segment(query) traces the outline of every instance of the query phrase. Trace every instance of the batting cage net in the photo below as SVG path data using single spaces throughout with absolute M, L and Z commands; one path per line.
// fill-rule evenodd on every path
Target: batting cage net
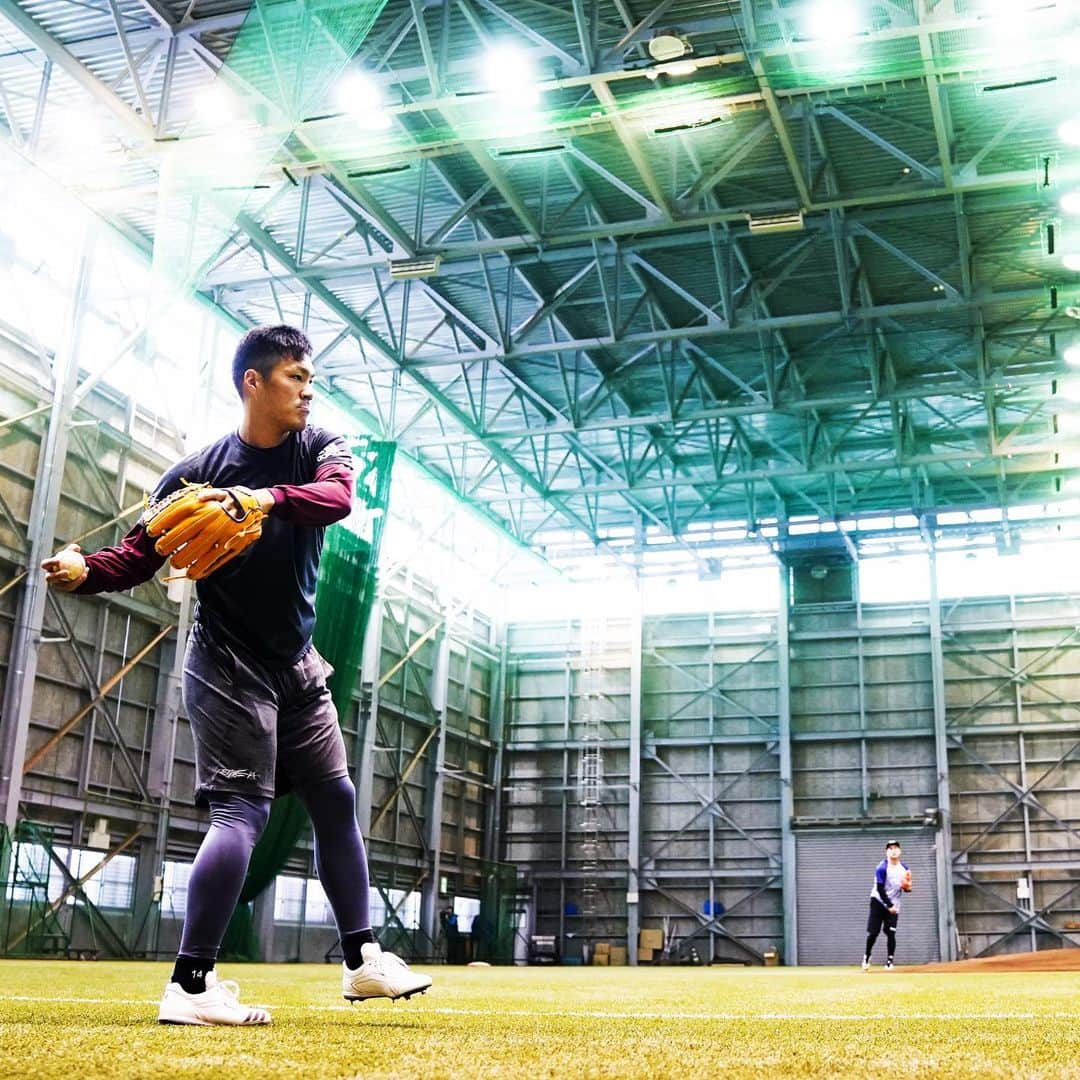
M 360 669 L 366 625 L 376 596 L 378 557 L 388 502 L 395 444 L 364 437 L 353 449 L 359 465 L 352 517 L 327 530 L 317 583 L 314 646 L 334 670 L 327 682 L 340 719 L 349 715 Z M 251 904 L 280 874 L 309 823 L 306 812 L 296 796 L 288 795 L 274 801 L 266 829 L 254 850 L 238 905 L 223 942 L 222 957 L 234 960 L 255 960 L 260 957 Z

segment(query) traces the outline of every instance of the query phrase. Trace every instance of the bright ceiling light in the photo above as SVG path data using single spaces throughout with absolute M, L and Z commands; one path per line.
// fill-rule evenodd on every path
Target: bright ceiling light
M 1080 117 L 1074 117 L 1062 123 L 1058 129 L 1058 134 L 1062 141 L 1069 145 L 1076 146 L 1080 146 Z
M 1080 367 L 1080 344 L 1075 344 L 1065 349 L 1063 353 L 1063 357 L 1067 365 L 1074 367 Z
M 199 119 L 209 124 L 219 126 L 239 118 L 243 111 L 240 99 L 222 81 L 216 81 L 198 91 L 194 99 L 194 112 Z
M 697 64 L 695 60 L 691 59 L 683 59 L 666 63 L 655 69 L 661 73 L 673 76 L 682 76 L 694 74 L 697 69 Z
M 1059 204 L 1063 212 L 1070 215 L 1080 215 L 1080 190 L 1074 190 L 1063 195 L 1060 200 Z
M 346 72 L 337 82 L 334 89 L 334 99 L 337 106 L 361 127 L 366 130 L 385 130 L 392 125 L 391 115 L 386 111 L 382 88 L 369 74 L 354 68 Z
M 1080 272 L 1080 252 L 1064 254 L 1062 258 L 1062 263 L 1065 268 L 1071 271 L 1075 271 Z
M 855 36 L 861 29 L 860 12 L 851 0 L 818 0 L 810 10 L 806 25 L 807 34 L 811 39 L 828 42 L 838 42 Z
M 536 106 L 540 99 L 540 93 L 535 84 L 535 70 L 529 55 L 518 47 L 511 45 L 498 45 L 491 48 L 484 57 L 483 70 L 485 85 L 495 94 L 502 105 L 515 108 Z
M 1080 64 L 1080 31 L 1074 31 L 1058 37 L 1056 49 L 1059 60 L 1066 65 L 1073 66 Z

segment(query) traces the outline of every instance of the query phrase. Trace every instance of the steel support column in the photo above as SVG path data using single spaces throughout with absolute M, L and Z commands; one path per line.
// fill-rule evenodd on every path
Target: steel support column
M 259 959 L 263 962 L 273 962 L 276 895 L 276 877 L 255 899 L 253 909 L 253 921 L 255 934 L 259 948 Z
M 486 814 L 483 859 L 494 863 L 499 859 L 502 827 L 502 812 L 504 757 L 506 693 L 508 662 L 507 628 L 505 623 L 500 622 L 495 625 L 493 639 L 499 643 L 499 661 L 490 705 L 489 736 L 494 746 L 491 756 L 491 772 L 489 779 L 493 787 Z
M 640 909 L 641 787 L 643 638 L 642 603 L 640 585 L 636 589 L 636 600 L 630 622 L 629 749 L 628 805 L 627 956 L 629 965 L 638 966 L 638 937 L 640 926 Z
M 24 581 L 14 629 L 0 722 L 0 811 L 3 825 L 13 829 L 17 818 L 47 591 L 44 577 L 36 568 L 51 552 L 55 536 L 64 467 L 70 434 L 69 424 L 78 372 L 77 354 L 85 300 L 91 271 L 93 238 L 89 231 L 73 247 L 78 252 L 75 279 L 65 323 L 64 337 L 57 350 L 53 364 L 54 387 L 48 427 L 41 444 L 30 514 L 30 545 L 27 560 L 29 570 Z
M 928 544 L 929 578 L 930 594 L 928 607 L 929 620 L 935 755 L 938 812 L 936 850 L 936 865 L 938 881 L 938 934 L 942 961 L 956 960 L 956 925 L 951 836 L 951 813 L 942 631 L 941 613 L 935 548 L 932 539 Z
M 777 671 L 778 679 L 777 700 L 780 806 L 783 923 L 784 945 L 783 960 L 786 965 L 797 965 L 797 896 L 795 839 L 792 829 L 794 806 L 791 719 L 790 625 L 790 586 L 788 569 L 782 563 L 779 568 L 780 585 L 777 621 Z
M 438 732 L 429 759 L 430 765 L 426 787 L 424 831 L 430 860 L 428 871 L 421 886 L 421 928 L 428 940 L 428 946 L 433 957 L 439 930 L 438 911 L 441 868 L 444 776 L 448 691 L 451 640 L 448 619 L 444 619 L 438 633 L 436 658 L 431 677 L 430 698 L 433 705 Z
M 382 646 L 382 625 L 385 602 L 381 587 L 375 597 L 366 630 L 361 663 L 361 698 L 358 722 L 358 733 L 355 756 L 356 815 L 361 833 L 369 843 L 372 813 L 374 762 L 380 691 L 380 669 Z

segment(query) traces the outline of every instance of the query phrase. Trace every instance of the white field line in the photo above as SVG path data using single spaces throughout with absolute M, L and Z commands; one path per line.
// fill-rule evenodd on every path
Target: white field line
M 427 1007 L 412 1005 L 420 1015 L 428 1014 L 488 1017 L 546 1018 L 555 1017 L 618 1020 L 731 1021 L 846 1021 L 873 1022 L 897 1020 L 953 1020 L 957 1021 L 1062 1019 L 1075 1020 L 1075 1012 L 1057 1012 L 905 1013 L 901 1011 L 870 1013 L 775 1012 L 743 1013 L 613 1012 L 609 1011 L 565 1010 L 464 1009 L 445 1007 Z M 159 1005 L 159 999 L 90 998 L 16 995 L 0 995 L 0 1002 L 150 1006 Z M 279 1011 L 362 1012 L 362 1005 L 296 1005 L 261 1003 L 250 1004 Z

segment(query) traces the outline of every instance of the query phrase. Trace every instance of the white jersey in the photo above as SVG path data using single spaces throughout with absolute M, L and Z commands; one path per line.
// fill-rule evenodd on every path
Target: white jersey
M 894 864 L 887 859 L 883 859 L 876 869 L 874 883 L 870 895 L 872 899 L 882 902 L 881 893 L 879 886 L 883 885 L 889 904 L 884 906 L 893 906 L 899 908 L 902 891 L 901 884 L 908 870 L 905 864 L 901 860 Z

